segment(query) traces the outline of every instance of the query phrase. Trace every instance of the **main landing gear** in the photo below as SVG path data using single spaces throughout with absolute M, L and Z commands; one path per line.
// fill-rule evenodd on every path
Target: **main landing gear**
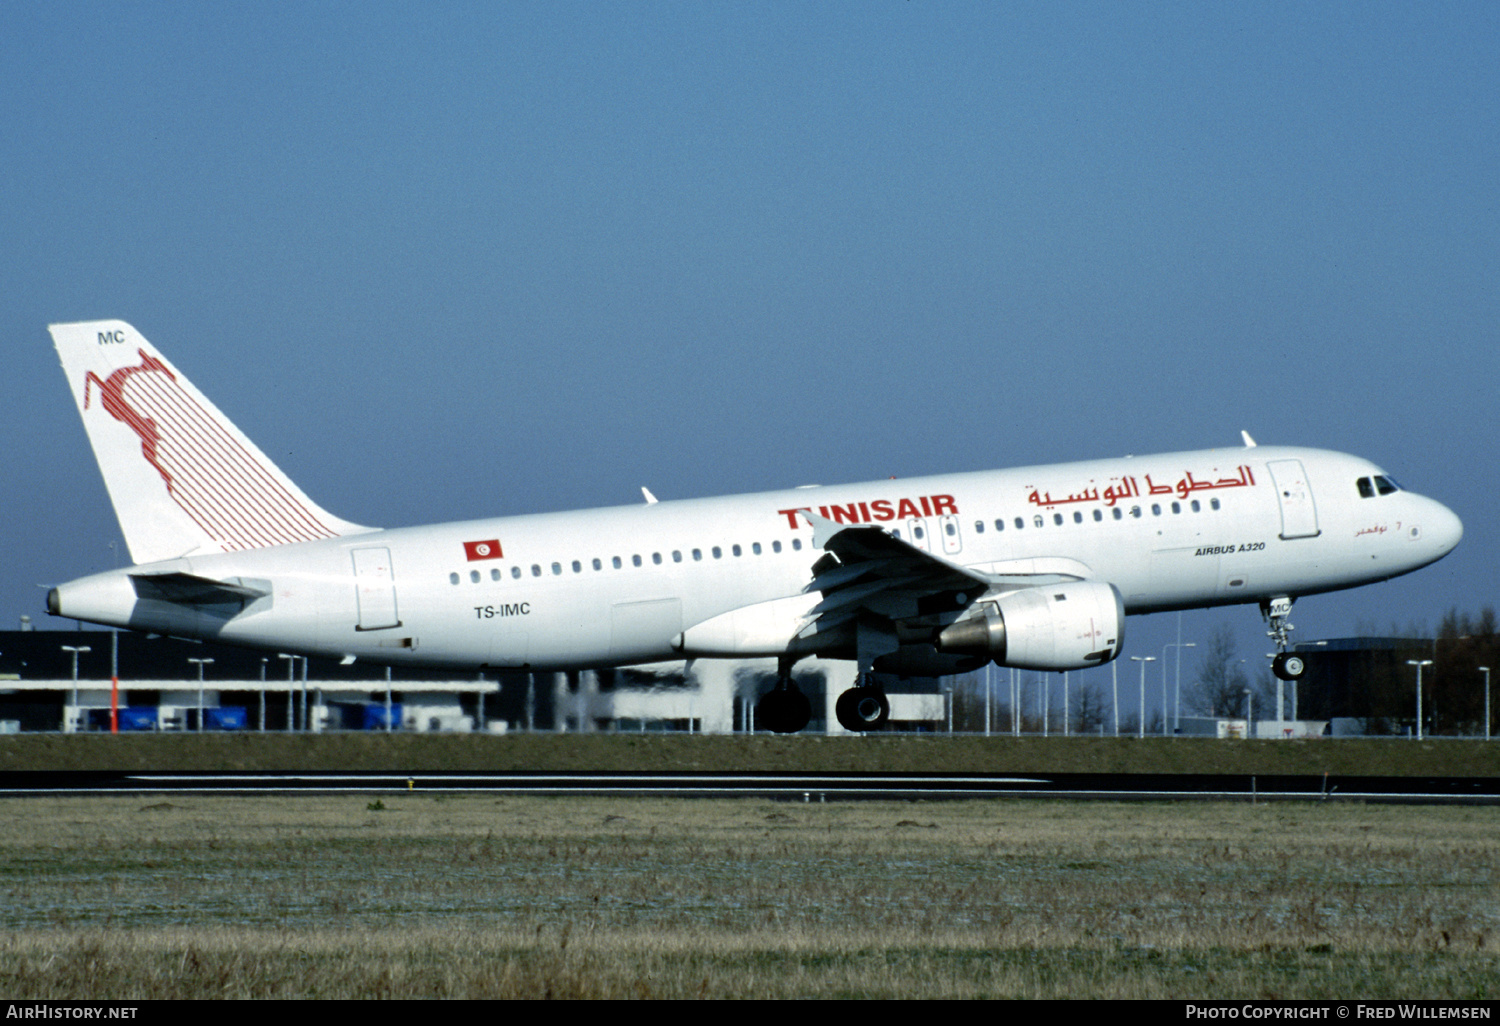
M 1261 611 L 1269 626 L 1267 633 L 1279 650 L 1272 660 L 1271 668 L 1274 675 L 1284 681 L 1296 681 L 1303 677 L 1306 671 L 1306 663 L 1301 655 L 1288 651 L 1290 644 L 1290 633 L 1295 627 L 1289 620 L 1293 597 L 1279 597 L 1261 602 Z
M 757 701 L 755 710 L 756 722 L 759 727 L 777 733 L 787 734 L 799 732 L 807 726 L 811 718 L 811 703 L 791 678 L 791 662 L 783 659 L 778 666 L 777 684 Z M 859 684 L 843 692 L 836 701 L 835 712 L 839 723 L 848 731 L 858 733 L 877 731 L 885 726 L 890 716 L 889 700 L 875 679 L 873 672 L 866 671 L 859 674 Z
M 843 692 L 835 702 L 835 713 L 840 725 L 850 732 L 862 733 L 881 730 L 890 719 L 890 703 L 882 687 L 877 683 L 874 671 L 874 662 L 883 655 L 898 652 L 900 645 L 893 626 L 888 623 L 863 620 L 856 624 L 856 658 L 858 670 L 855 686 Z
M 786 734 L 799 732 L 806 727 L 811 718 L 811 707 L 808 699 L 797 686 L 791 676 L 792 661 L 785 658 L 778 660 L 778 677 L 776 685 L 756 703 L 756 720 L 759 725 L 773 732 Z
M 879 730 L 888 722 L 890 713 L 889 701 L 883 691 L 875 681 L 873 673 L 861 673 L 860 678 L 862 683 L 843 692 L 836 701 L 835 710 L 838 721 L 847 730 L 858 733 Z

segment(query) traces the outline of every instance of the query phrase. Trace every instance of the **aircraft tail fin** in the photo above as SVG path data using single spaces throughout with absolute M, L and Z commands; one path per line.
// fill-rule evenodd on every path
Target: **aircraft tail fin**
M 122 321 L 110 320 L 48 326 L 112 501 L 133 562 L 147 563 L 194 554 L 243 550 L 364 532 L 369 529 L 338 519 L 315 504 L 137 331 Z

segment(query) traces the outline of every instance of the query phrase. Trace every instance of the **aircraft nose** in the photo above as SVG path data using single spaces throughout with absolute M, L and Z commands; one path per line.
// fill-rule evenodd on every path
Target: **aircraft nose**
M 1459 517 L 1451 510 L 1439 503 L 1433 502 L 1433 512 L 1427 517 L 1430 536 L 1440 550 L 1440 555 L 1445 555 L 1457 546 L 1463 535 L 1463 526 Z

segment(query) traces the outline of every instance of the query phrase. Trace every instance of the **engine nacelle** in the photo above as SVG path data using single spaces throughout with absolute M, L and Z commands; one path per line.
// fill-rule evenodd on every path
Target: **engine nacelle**
M 981 612 L 951 624 L 939 633 L 935 648 L 941 653 L 986 655 L 1002 666 L 1039 670 L 1065 670 L 1089 668 L 1109 662 L 1121 652 L 1124 636 L 1124 613 L 1122 596 L 1112 584 L 1083 581 L 1021 589 L 977 604 Z

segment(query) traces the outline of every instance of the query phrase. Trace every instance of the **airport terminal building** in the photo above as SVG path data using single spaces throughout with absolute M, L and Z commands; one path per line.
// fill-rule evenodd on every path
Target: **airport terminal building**
M 129 731 L 247 730 L 251 731 L 406 730 L 416 731 L 603 730 L 672 730 L 725 733 L 754 730 L 754 702 L 775 678 L 775 660 L 733 661 L 717 660 L 573 673 L 482 673 L 466 678 L 444 670 L 394 669 L 375 664 L 266 652 L 131 632 L 94 630 L 0 631 L 0 731 L 108 731 L 114 728 Z M 813 729 L 842 732 L 831 710 L 833 698 L 854 679 L 853 663 L 808 659 L 798 664 L 797 681 L 814 703 Z M 934 679 L 902 682 L 903 693 L 890 695 L 896 729 L 934 730 L 945 720 L 945 701 Z
M 186 731 L 209 730 L 278 731 L 389 730 L 412 731 L 675 731 L 731 733 L 755 730 L 754 703 L 775 681 L 775 660 L 712 660 L 574 673 L 479 673 L 467 678 L 445 670 L 391 669 L 382 665 L 266 652 L 130 632 L 89 629 L 0 631 L 0 732 Z M 1424 733 L 1481 736 L 1484 731 L 1480 676 L 1456 664 L 1452 650 L 1430 639 L 1353 638 L 1298 644 L 1309 669 L 1297 686 L 1285 685 L 1284 720 L 1257 702 L 1255 724 L 1229 720 L 1184 724 L 1181 733 L 1228 737 L 1305 737 L 1311 734 L 1404 735 L 1415 732 L 1415 663 L 1426 660 Z M 927 731 L 954 729 L 954 681 L 932 677 L 886 681 L 894 730 Z M 832 711 L 833 700 L 856 676 L 853 662 L 807 659 L 797 664 L 796 682 L 813 703 L 812 731 L 843 733 Z M 1010 732 L 1009 715 L 996 694 L 995 732 Z

